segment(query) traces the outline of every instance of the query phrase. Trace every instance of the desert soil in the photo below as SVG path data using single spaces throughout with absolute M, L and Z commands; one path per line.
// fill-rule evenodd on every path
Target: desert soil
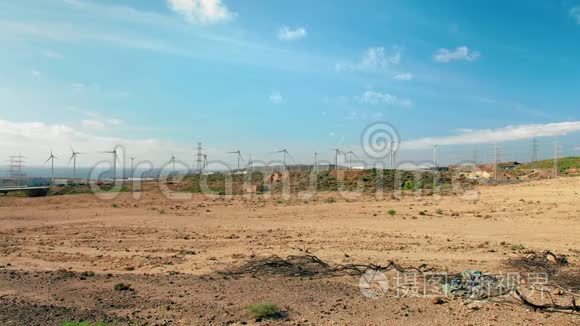
M 202 195 L 180 200 L 168 199 L 156 191 L 141 192 L 138 200 L 130 193 L 122 193 L 113 200 L 102 200 L 93 195 L 76 195 L 39 198 L 0 197 L 0 325 L 58 325 L 64 321 L 86 320 L 125 324 L 191 325 L 212 323 L 217 324 L 388 324 L 557 325 L 579 325 L 578 313 L 549 313 L 531 310 L 509 296 L 474 304 L 461 299 L 444 298 L 444 304 L 433 304 L 430 298 L 397 296 L 388 293 L 375 299 L 367 299 L 358 288 L 360 276 L 320 277 L 228 277 L 221 274 L 254 259 L 275 255 L 281 256 L 312 254 L 331 264 L 368 263 L 387 265 L 392 260 L 403 266 L 429 265 L 439 271 L 460 272 L 468 269 L 494 273 L 514 271 L 505 261 L 529 251 L 550 251 L 568 256 L 569 269 L 578 271 L 580 264 L 580 177 L 508 185 L 480 187 L 466 196 L 421 197 L 409 194 L 398 200 L 388 196 L 379 200 L 369 195 L 346 200 L 336 193 L 320 193 L 314 198 L 207 197 Z M 285 311 L 283 317 L 275 320 L 256 321 L 244 307 L 255 302 L 273 302 Z M 116 283 L 130 284 L 131 291 L 118 291 L 113 289 Z

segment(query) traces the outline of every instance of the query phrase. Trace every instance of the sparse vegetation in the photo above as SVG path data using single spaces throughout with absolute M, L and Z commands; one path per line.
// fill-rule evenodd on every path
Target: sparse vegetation
M 118 208 L 118 204 L 116 203 L 114 203 L 110 206 L 113 208 Z
M 274 319 L 282 317 L 282 312 L 280 308 L 276 304 L 270 303 L 255 303 L 247 306 L 247 310 L 257 319 Z
M 336 201 L 337 200 L 333 197 L 330 197 L 326 199 L 325 202 L 328 203 L 335 203 Z
M 525 246 L 522 244 L 512 244 L 510 248 L 512 249 L 510 250 L 518 251 L 516 250 L 521 250 L 525 249 Z
M 131 284 L 120 283 L 118 283 L 114 285 L 114 290 L 117 291 L 129 291 L 133 290 L 130 285 Z
M 165 209 L 161 208 L 161 210 L 160 208 L 158 212 L 160 213 L 158 214 L 166 214 L 166 213 Z
M 100 321 L 96 322 L 82 321 L 66 321 L 61 323 L 62 326 L 105 326 L 108 325 L 104 322 Z
M 387 213 L 392 217 L 396 215 L 396 210 L 392 209 L 389 209 Z

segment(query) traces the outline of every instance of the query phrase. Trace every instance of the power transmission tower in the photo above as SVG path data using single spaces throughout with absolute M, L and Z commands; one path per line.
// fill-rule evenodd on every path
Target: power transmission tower
M 23 183 L 22 180 L 25 175 L 22 173 L 22 169 L 25 157 L 19 154 L 19 155 L 9 157 L 9 168 L 10 178 L 16 180 L 19 187 L 23 187 Z
M 196 153 L 197 159 L 197 170 L 200 175 L 203 169 L 203 161 L 202 144 L 203 143 L 199 142 L 197 144 L 197 155 Z
M 340 149 L 336 148 L 334 149 L 330 149 L 335 152 L 335 171 L 339 170 L 338 169 L 338 156 L 342 153 Z
M 537 154 L 538 152 L 538 143 L 536 138 L 534 137 L 532 140 L 532 151 L 531 160 L 532 166 L 536 167 L 535 166 L 535 162 L 537 162 L 538 158 Z

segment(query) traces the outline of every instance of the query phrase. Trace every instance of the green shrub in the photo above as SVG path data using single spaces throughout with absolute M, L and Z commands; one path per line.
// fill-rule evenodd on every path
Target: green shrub
M 387 213 L 391 216 L 395 216 L 396 215 L 396 211 L 393 209 L 389 209 Z
M 75 322 L 67 321 L 66 321 L 61 323 L 62 326 L 106 326 L 106 323 L 105 323 L 101 321 L 92 323 L 93 322 L 83 321 Z
M 253 314 L 254 318 L 259 319 L 274 319 L 282 317 L 282 312 L 280 308 L 276 304 L 268 303 L 255 303 L 257 304 L 252 304 L 247 307 L 248 311 Z
M 525 249 L 525 246 L 522 244 L 512 244 L 511 246 L 511 250 L 517 251 L 515 250 L 521 250 Z

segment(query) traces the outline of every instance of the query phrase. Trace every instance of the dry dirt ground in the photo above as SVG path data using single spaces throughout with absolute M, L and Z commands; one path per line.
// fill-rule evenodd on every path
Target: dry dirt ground
M 230 277 L 219 274 L 253 260 L 273 255 L 282 256 L 312 254 L 331 264 L 370 263 L 385 265 L 392 260 L 403 266 L 429 265 L 439 271 L 460 272 L 468 269 L 494 273 L 514 271 L 505 261 L 532 251 L 550 250 L 568 257 L 570 271 L 577 272 L 580 264 L 580 178 L 564 178 L 511 185 L 480 187 L 468 196 L 420 197 L 409 194 L 400 199 L 388 197 L 380 200 L 368 195 L 346 200 L 336 193 L 320 193 L 314 198 L 281 198 L 209 197 L 194 195 L 191 199 L 171 200 L 154 191 L 138 193 L 143 197 L 135 200 L 132 193 L 122 193 L 113 200 L 101 200 L 91 194 L 37 198 L 0 197 L 0 325 L 58 325 L 65 321 L 105 321 L 112 324 L 166 324 L 170 325 L 219 324 L 396 324 L 549 325 L 579 325 L 579 313 L 550 313 L 531 310 L 509 296 L 474 304 L 461 299 L 444 298 L 444 304 L 433 304 L 430 298 L 397 296 L 390 292 L 371 300 L 361 294 L 358 276 L 318 277 L 271 276 L 265 277 Z M 280 319 L 256 321 L 245 307 L 256 302 L 276 303 L 285 312 Z M 131 290 L 119 292 L 113 288 L 118 283 L 130 284 Z

